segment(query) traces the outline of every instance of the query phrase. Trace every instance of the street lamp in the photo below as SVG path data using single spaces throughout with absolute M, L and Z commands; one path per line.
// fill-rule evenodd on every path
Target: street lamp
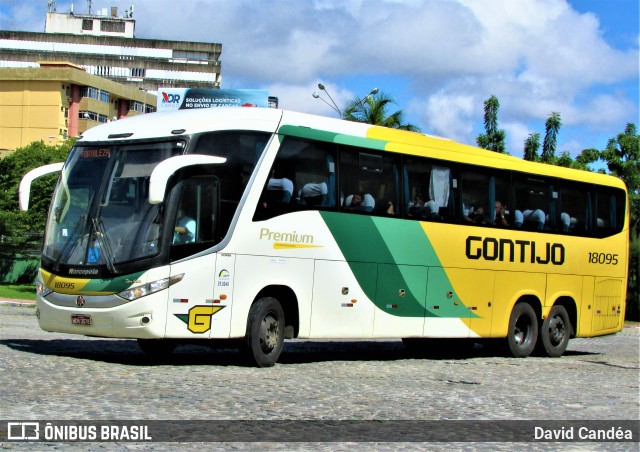
M 373 95 L 377 94 L 379 91 L 379 89 L 378 88 L 374 88 L 364 97 L 356 103 L 353 107 L 354 108 L 358 106 L 363 102 L 368 99 Z
M 342 112 L 330 95 L 326 88 L 322 83 L 318 83 L 318 88 L 326 93 L 327 97 L 330 99 L 331 103 L 327 102 L 318 92 L 313 92 L 312 95 L 315 98 L 321 100 L 335 111 L 337 112 L 340 118 L 344 117 Z M 378 88 L 374 88 L 363 98 L 356 103 L 353 107 L 360 105 L 365 99 L 369 99 L 373 95 L 377 94 L 380 90 Z
M 329 106 L 338 113 L 339 117 L 342 119 L 343 115 L 341 111 L 326 89 L 326 88 L 322 83 L 318 83 L 318 85 L 317 85 L 320 90 L 325 92 L 328 97 L 331 101 L 331 104 L 324 99 L 325 98 L 320 97 L 320 95 L 318 92 L 314 92 L 312 95 L 314 98 L 322 100 L 323 102 Z

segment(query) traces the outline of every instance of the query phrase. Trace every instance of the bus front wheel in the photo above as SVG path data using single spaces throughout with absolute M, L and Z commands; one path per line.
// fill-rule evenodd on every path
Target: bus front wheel
M 571 332 L 571 326 L 568 314 L 565 308 L 561 305 L 557 305 L 552 307 L 546 319 L 544 320 L 540 329 L 539 345 L 540 351 L 551 357 L 560 357 L 566 350 Z
M 527 303 L 522 302 L 516 304 L 513 309 L 510 317 L 507 341 L 508 348 L 512 356 L 517 358 L 529 356 L 535 348 L 538 336 L 538 323 L 536 314 L 533 308 Z
M 284 338 L 285 319 L 283 310 L 278 300 L 271 297 L 267 297 L 257 300 L 253 305 L 249 313 L 245 343 L 246 351 L 258 367 L 272 367 L 277 361 L 283 348 Z

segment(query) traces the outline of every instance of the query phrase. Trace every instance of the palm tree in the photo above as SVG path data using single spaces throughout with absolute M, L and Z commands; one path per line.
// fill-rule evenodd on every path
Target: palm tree
M 484 122 L 486 134 L 480 134 L 476 139 L 478 146 L 485 149 L 500 153 L 505 153 L 505 139 L 506 135 L 504 130 L 498 128 L 498 121 L 497 117 L 500 104 L 498 99 L 495 95 L 491 95 L 484 103 Z
M 545 124 L 546 131 L 542 149 L 541 161 L 545 163 L 553 163 L 555 156 L 557 137 L 560 128 L 562 124 L 560 112 L 552 112 Z
M 531 161 L 538 161 L 538 151 L 540 147 L 540 133 L 531 133 L 525 141 L 524 154 L 524 160 Z
M 399 110 L 391 114 L 387 114 L 387 108 L 392 104 L 396 104 L 395 99 L 384 93 L 380 93 L 366 96 L 362 99 L 358 98 L 351 99 L 344 110 L 344 119 L 352 121 L 411 131 L 421 131 L 418 127 L 412 124 L 404 123 L 404 112 Z

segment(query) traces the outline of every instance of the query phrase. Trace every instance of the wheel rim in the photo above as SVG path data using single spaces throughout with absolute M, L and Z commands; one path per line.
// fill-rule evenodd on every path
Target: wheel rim
M 266 353 L 270 353 L 277 345 L 279 337 L 279 323 L 278 319 L 271 314 L 267 314 L 263 319 L 261 323 L 260 336 L 260 343 L 262 350 Z
M 529 320 L 526 316 L 520 316 L 515 324 L 513 338 L 516 345 L 520 347 L 525 346 L 527 341 L 528 341 L 531 324 Z
M 556 346 L 562 343 L 564 339 L 566 331 L 564 320 L 558 315 L 551 318 L 549 322 L 549 338 L 552 345 Z

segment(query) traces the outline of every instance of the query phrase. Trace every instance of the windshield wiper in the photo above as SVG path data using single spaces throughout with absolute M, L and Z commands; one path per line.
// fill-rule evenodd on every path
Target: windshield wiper
M 94 227 L 95 237 L 101 244 L 104 251 L 105 260 L 107 267 L 113 274 L 117 273 L 114 263 L 114 257 L 113 252 L 108 239 L 106 233 L 103 222 L 97 218 L 93 218 L 92 223 Z

